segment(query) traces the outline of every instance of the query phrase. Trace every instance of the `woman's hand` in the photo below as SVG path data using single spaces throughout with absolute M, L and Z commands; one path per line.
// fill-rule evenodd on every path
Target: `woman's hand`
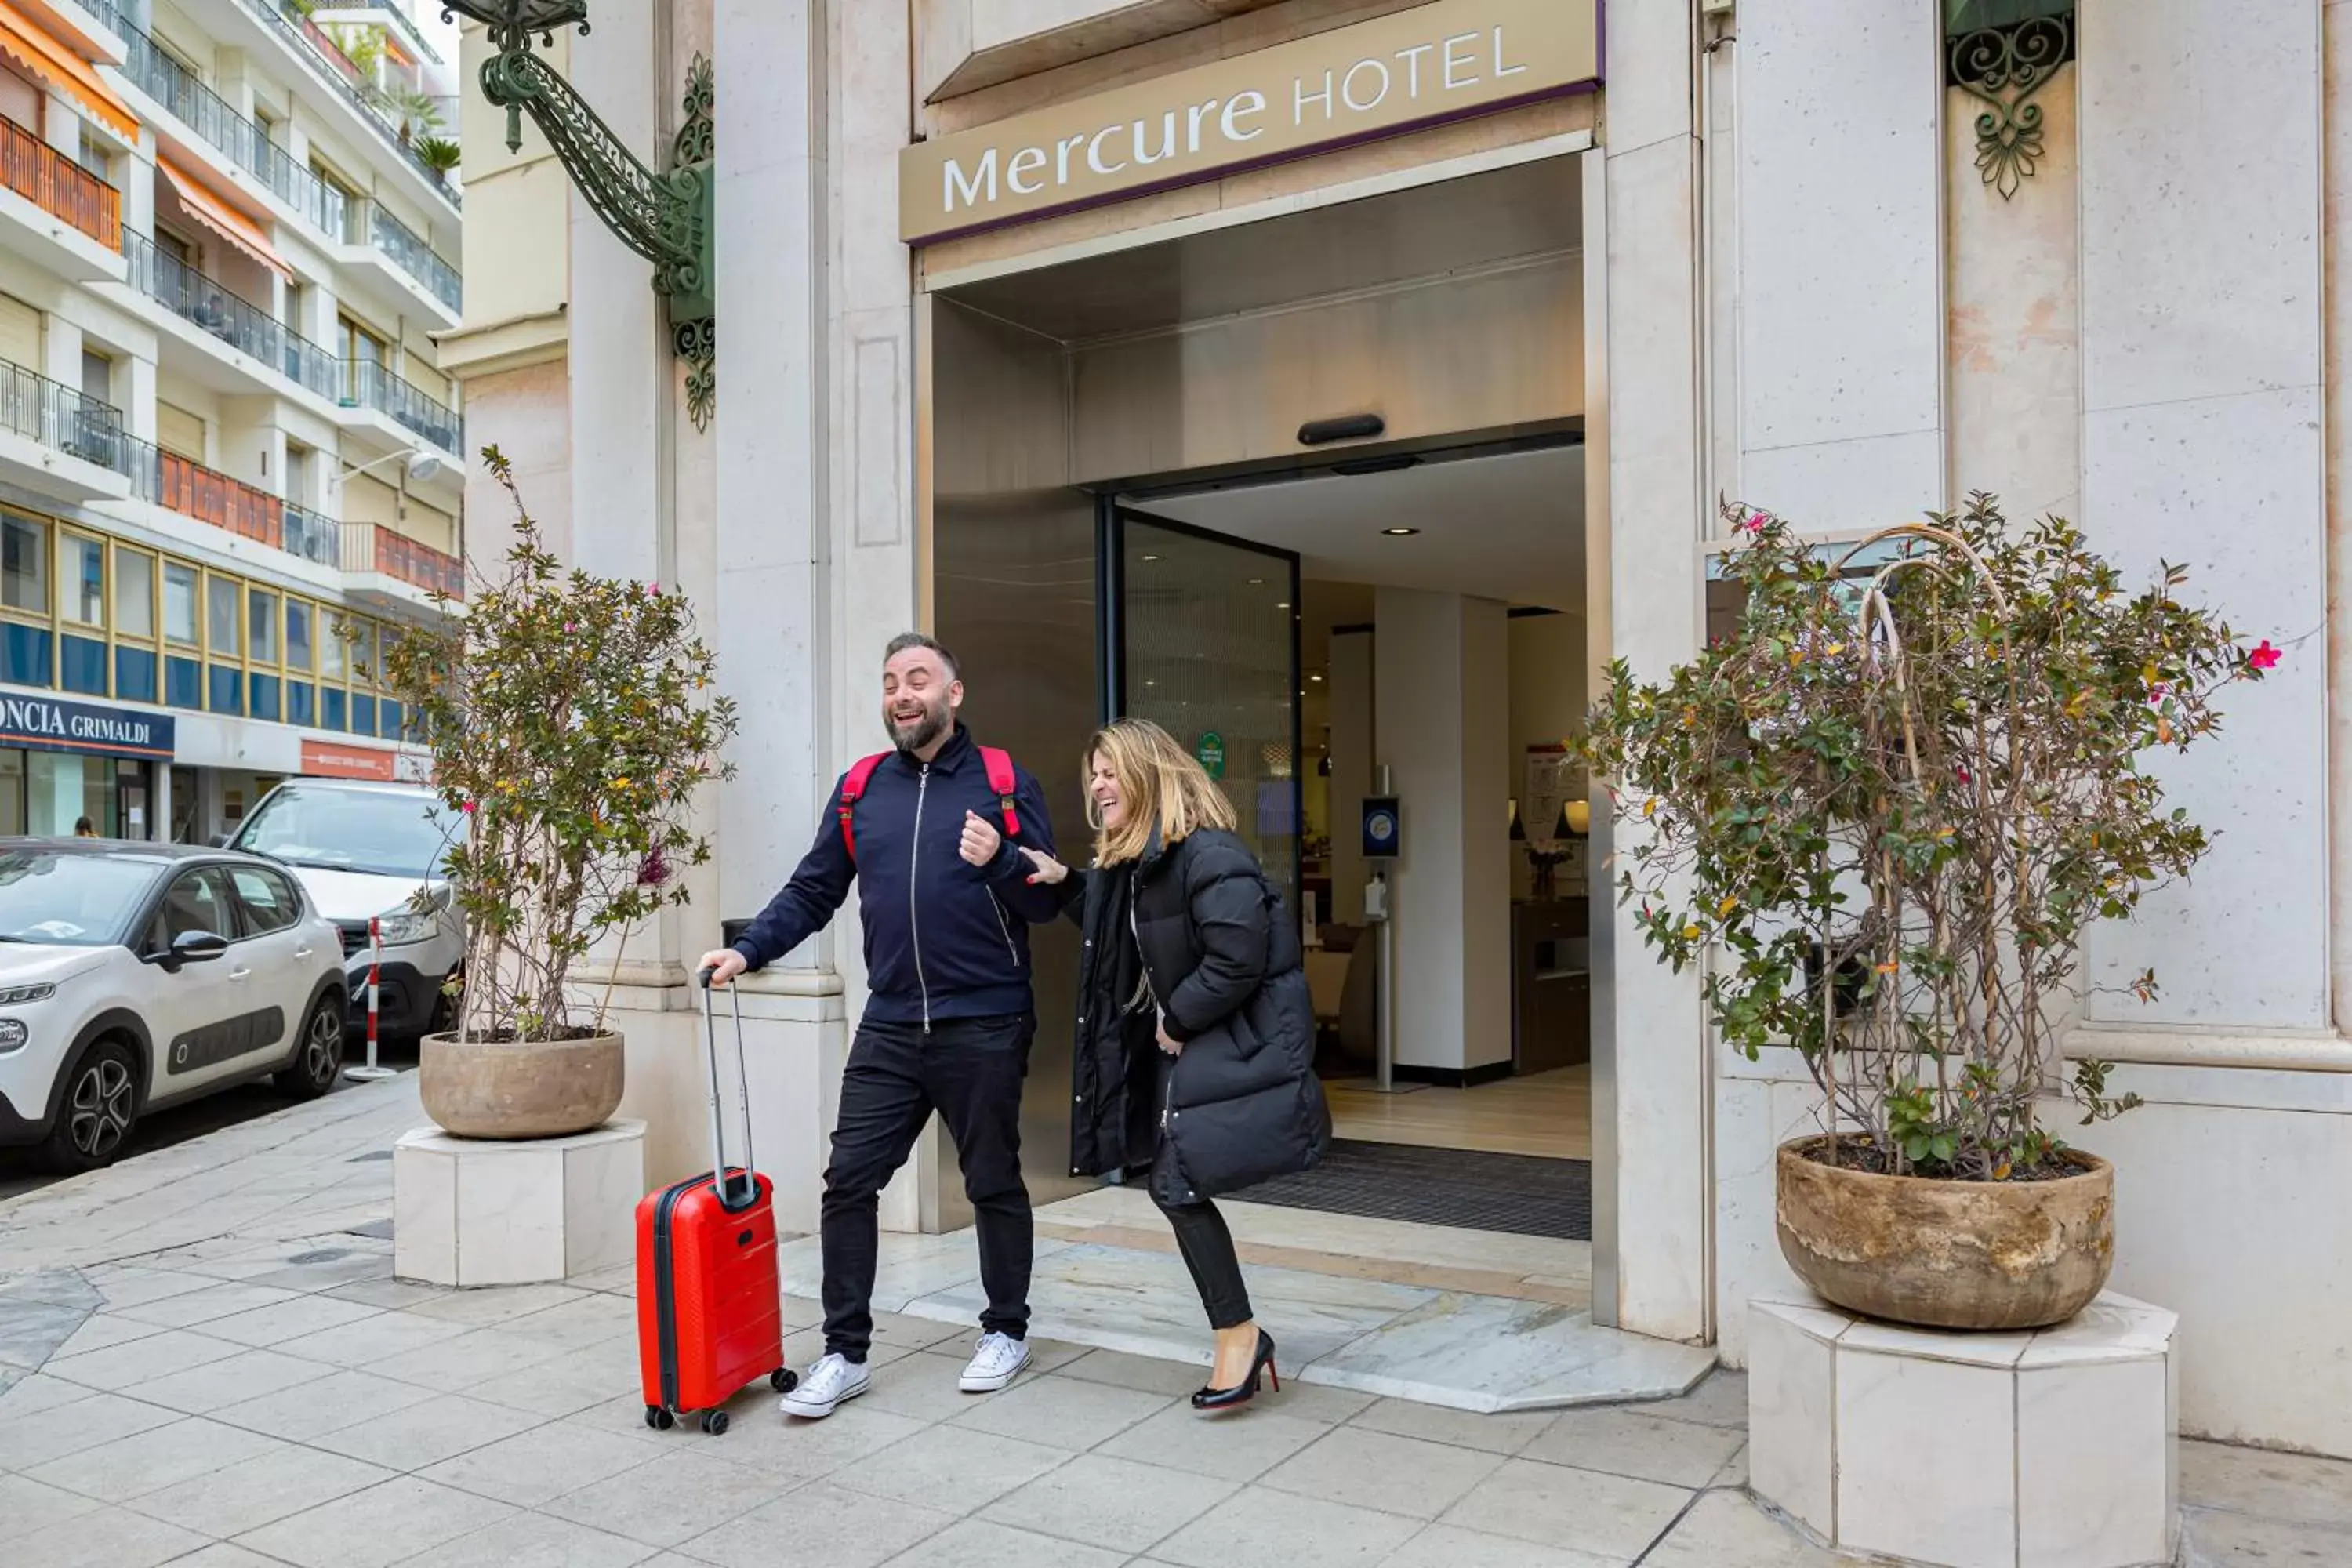
M 1049 855 L 1023 845 L 1020 851 L 1032 864 L 1032 873 L 1027 879 L 1031 884 L 1057 885 L 1066 880 L 1070 872 L 1068 867 Z
M 1183 1048 L 1183 1043 L 1173 1039 L 1168 1034 L 1163 1017 L 1157 1026 L 1157 1044 L 1161 1050 L 1171 1057 L 1180 1056 Z

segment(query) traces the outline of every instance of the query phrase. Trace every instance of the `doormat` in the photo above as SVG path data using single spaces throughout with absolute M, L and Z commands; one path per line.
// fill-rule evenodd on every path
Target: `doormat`
M 1232 1201 L 1560 1239 L 1591 1239 L 1591 1163 L 1585 1161 L 1335 1139 L 1316 1169 L 1229 1194 Z

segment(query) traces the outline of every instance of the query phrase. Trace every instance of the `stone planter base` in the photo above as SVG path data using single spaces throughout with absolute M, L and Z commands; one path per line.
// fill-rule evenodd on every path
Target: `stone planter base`
M 394 1146 L 394 1273 L 401 1279 L 446 1286 L 476 1287 L 551 1282 L 629 1262 L 634 1255 L 634 1210 L 644 1191 L 644 1121 L 620 1120 L 571 1137 L 499 1142 L 454 1137 L 433 1126 L 404 1134 Z
M 2177 1521 L 2175 1314 L 2107 1293 L 2066 1325 L 2038 1331 L 1955 1333 L 1897 1327 L 1852 1316 L 1805 1294 L 1749 1303 L 1750 1489 L 1832 1547 L 1941 1568 L 2138 1568 L 2174 1562 Z

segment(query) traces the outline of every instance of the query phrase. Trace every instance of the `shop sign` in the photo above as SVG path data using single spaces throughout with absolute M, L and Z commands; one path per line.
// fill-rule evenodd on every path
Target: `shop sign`
M 397 753 L 388 750 L 308 740 L 301 742 L 299 772 L 306 776 L 389 782 L 398 780 Z
M 1196 747 L 1196 758 L 1213 781 L 1224 778 L 1226 765 L 1226 752 L 1224 741 L 1220 733 L 1213 731 L 1202 734 Z
M 913 145 L 900 154 L 901 238 L 913 244 L 1181 185 L 1600 86 L 1601 77 L 1601 0 L 1438 0 L 1429 4 Z
M 132 710 L 121 710 L 11 692 L 0 695 L 0 744 L 38 751 L 104 754 L 169 761 L 174 755 L 175 722 L 170 716 Z

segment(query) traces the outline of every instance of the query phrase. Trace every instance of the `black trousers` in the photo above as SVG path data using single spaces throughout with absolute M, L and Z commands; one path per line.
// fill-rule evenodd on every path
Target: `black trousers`
M 1171 1225 L 1181 1256 L 1192 1277 L 1213 1328 L 1222 1330 L 1249 1321 L 1254 1316 L 1230 1230 L 1212 1201 L 1173 1205 L 1160 1200 L 1155 1191 L 1154 1201 Z M 1175 1058 L 1161 1056 L 1158 1079 L 1160 1100 L 1166 1102 L 1168 1079 Z
M 957 1146 L 967 1197 L 975 1210 L 982 1284 L 990 1302 L 981 1321 L 984 1331 L 1025 1338 L 1034 1247 L 1033 1215 L 1020 1165 L 1020 1101 L 1035 1020 L 1028 1015 L 936 1021 L 928 1032 L 920 1025 L 864 1020 L 855 1037 L 845 1067 L 821 1211 L 826 1351 L 864 1363 L 872 1337 L 871 1297 L 877 1271 L 878 1194 L 908 1156 L 932 1111 L 940 1113 Z

